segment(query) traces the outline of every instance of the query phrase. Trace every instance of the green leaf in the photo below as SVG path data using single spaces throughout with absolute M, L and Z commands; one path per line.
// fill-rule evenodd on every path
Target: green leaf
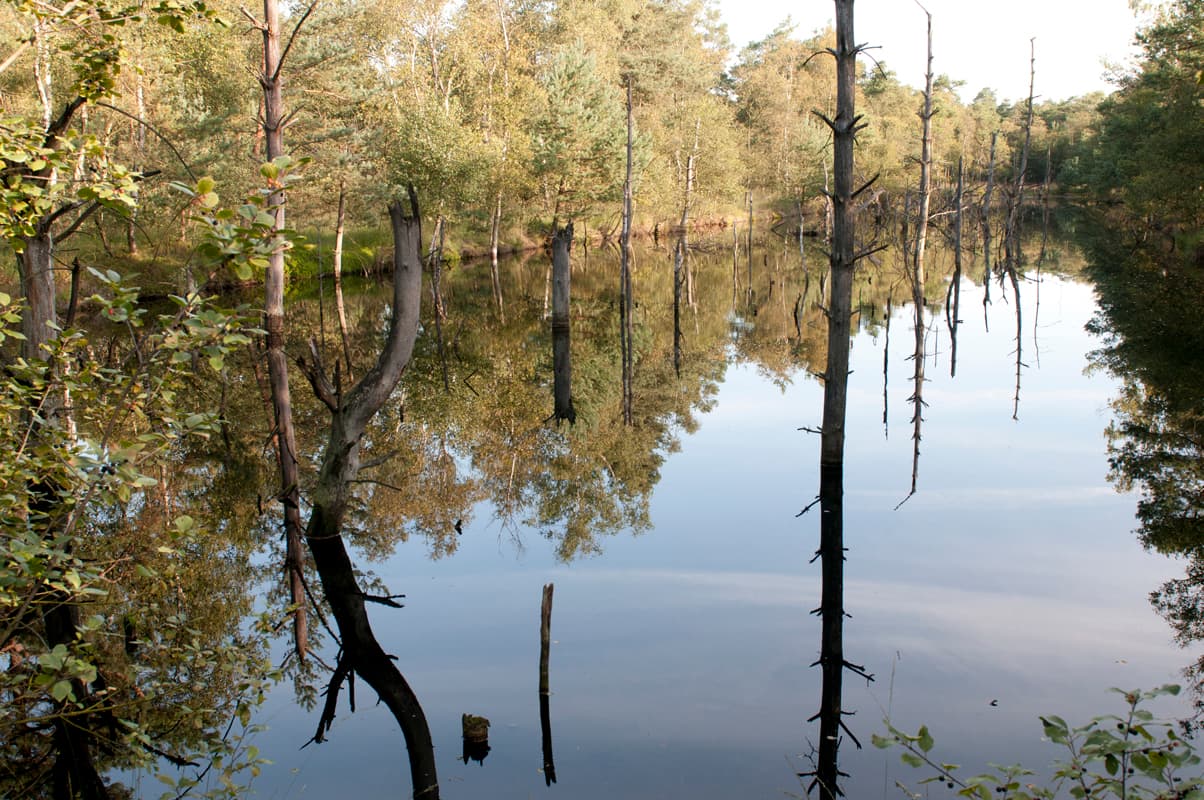
M 69 698 L 73 698 L 73 689 L 70 681 L 64 680 L 59 680 L 51 687 L 51 695 L 57 701 L 61 702 Z
M 1105 768 L 1109 775 L 1115 776 L 1119 770 L 1120 766 L 1119 761 L 1114 754 L 1109 753 L 1105 758 Z
M 917 744 L 924 753 L 930 752 L 934 745 L 934 741 L 926 725 L 921 727 L 918 732 Z
M 915 768 L 923 767 L 923 762 L 921 758 L 910 752 L 905 752 L 900 755 L 900 758 L 903 763 Z

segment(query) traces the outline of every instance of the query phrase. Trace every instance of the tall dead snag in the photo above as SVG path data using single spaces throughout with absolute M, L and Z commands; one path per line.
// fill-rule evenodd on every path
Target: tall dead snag
M 280 246 L 270 254 L 265 274 L 265 327 L 267 338 L 267 359 L 275 428 L 276 453 L 281 479 L 279 498 L 283 508 L 286 549 L 285 566 L 293 612 L 295 653 L 303 659 L 307 649 L 307 625 L 298 477 L 298 463 L 292 414 L 287 359 L 284 349 L 285 250 Z M 264 21 L 257 24 L 263 35 L 263 54 L 262 71 L 258 77 L 263 93 L 263 114 L 262 123 L 266 158 L 269 163 L 284 155 L 283 132 L 285 123 L 281 71 L 287 47 L 282 52 L 279 2 L 275 0 L 264 0 Z M 273 231 L 285 229 L 284 191 L 278 188 L 268 199 L 268 205 L 274 215 Z M 313 6 L 300 19 L 293 32 L 294 38 Z
M 1016 323 L 1015 350 L 1016 378 L 1013 409 L 1013 420 L 1018 419 L 1018 409 L 1020 400 L 1021 372 L 1024 365 L 1022 359 L 1022 314 L 1018 273 L 1021 259 L 1020 222 L 1026 173 L 1031 142 L 1031 133 L 1033 117 L 1035 74 L 1035 39 L 1030 41 L 1030 90 L 1027 100 L 1024 130 L 1024 141 L 1009 203 L 1009 210 L 1005 235 L 1005 270 L 1013 291 Z
M 917 1 L 927 18 L 927 66 L 923 105 L 919 115 L 922 122 L 922 140 L 916 233 L 912 258 L 912 295 L 914 316 L 913 393 L 910 399 L 913 405 L 913 457 L 909 497 L 915 494 L 917 486 L 924 403 L 923 398 L 923 384 L 925 380 L 925 343 L 926 333 L 925 310 L 925 255 L 930 209 L 933 137 L 931 121 L 935 113 L 932 106 L 933 73 L 932 68 L 932 14 Z
M 407 745 L 414 799 L 431 800 L 439 796 L 433 746 L 427 721 L 417 698 L 392 659 L 376 639 L 367 611 L 369 601 L 398 608 L 393 598 L 370 596 L 361 589 L 347 548 L 341 534 L 353 486 L 361 469 L 360 446 L 366 427 L 393 392 L 411 358 L 418 328 L 422 285 L 421 232 L 417 203 L 411 190 L 412 215 L 405 214 L 400 203 L 391 203 L 389 211 L 394 240 L 392 316 L 386 342 L 375 364 L 347 394 L 329 381 L 315 342 L 309 342 L 313 364 L 301 363 L 315 392 L 331 413 L 330 431 L 312 498 L 312 512 L 304 535 L 337 627 L 340 650 L 313 742 L 322 742 L 332 723 L 341 685 L 358 674 L 378 695 L 399 724 Z
M 571 424 L 575 424 L 575 411 L 573 407 L 571 387 L 570 308 L 570 290 L 571 268 L 570 252 L 573 234 L 573 225 L 571 221 L 566 227 L 555 232 L 552 241 L 552 310 L 551 325 L 553 344 L 554 395 L 554 419 L 558 422 L 566 420 Z
M 539 689 L 543 768 L 546 787 L 556 782 L 556 777 L 552 745 L 550 717 L 549 662 L 550 654 L 550 631 L 554 585 L 546 584 L 543 588 L 541 607 Z
M 821 617 L 821 654 L 822 682 L 820 710 L 811 720 L 820 719 L 820 737 L 814 772 L 804 774 L 813 778 L 808 790 L 818 786 L 822 800 L 833 800 L 841 794 L 839 786 L 838 750 L 842 729 L 860 746 L 842 720 L 842 674 L 846 666 L 867 677 L 863 669 L 846 661 L 843 652 L 843 465 L 849 365 L 853 278 L 856 261 L 870 252 L 856 252 L 852 201 L 866 186 L 854 191 L 854 137 L 862 127 L 855 112 L 856 56 L 860 49 L 854 39 L 854 0 L 835 0 L 836 47 L 829 51 L 836 59 L 837 87 L 837 112 L 834 120 L 819 114 L 832 131 L 834 139 L 834 190 L 832 197 L 834 211 L 831 256 L 831 289 L 828 307 L 828 356 L 824 379 L 824 399 L 820 462 L 820 503 L 821 511 L 819 555 L 822 573 L 821 605 L 816 611 Z
M 626 80 L 626 160 L 620 245 L 620 338 L 622 361 L 622 400 L 624 425 L 634 425 L 633 398 L 633 342 L 631 266 L 631 252 L 630 241 L 632 217 L 632 189 L 634 140 L 633 131 L 632 75 L 627 75 Z

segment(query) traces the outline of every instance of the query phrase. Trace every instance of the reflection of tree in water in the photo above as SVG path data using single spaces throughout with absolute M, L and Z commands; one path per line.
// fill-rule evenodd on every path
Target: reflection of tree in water
M 1175 629 L 1177 641 L 1186 646 L 1204 638 L 1204 364 L 1199 357 L 1204 350 L 1204 276 L 1199 255 L 1155 253 L 1144 247 L 1131 248 L 1100 235 L 1090 243 L 1093 276 L 1098 289 L 1100 310 L 1089 329 L 1104 339 L 1104 347 L 1092 354 L 1093 363 L 1122 379 L 1123 386 L 1111 405 L 1116 418 L 1107 431 L 1112 480 L 1120 490 L 1139 489 L 1137 534 L 1144 545 L 1161 553 L 1185 555 L 1189 560 L 1184 577 L 1167 582 L 1150 596 L 1153 604 Z M 1196 676 L 1198 689 L 1204 688 L 1204 657 L 1188 670 Z

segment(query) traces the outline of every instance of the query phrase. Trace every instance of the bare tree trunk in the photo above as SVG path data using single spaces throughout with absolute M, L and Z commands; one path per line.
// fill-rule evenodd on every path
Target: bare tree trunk
M 373 688 L 399 724 L 406 741 L 414 799 L 431 800 L 440 797 L 430 729 L 418 699 L 390 656 L 375 637 L 366 608 L 368 601 L 398 607 L 392 598 L 374 597 L 363 592 L 341 533 L 353 486 L 361 469 L 360 444 L 368 424 L 389 398 L 411 358 L 418 328 L 422 278 L 421 233 L 415 197 L 411 190 L 412 216 L 406 216 L 398 202 L 389 206 L 394 239 L 393 314 L 384 348 L 373 366 L 345 396 L 331 384 L 321 364 L 319 351 L 311 339 L 310 351 L 315 363 L 305 366 L 310 383 L 331 414 L 330 432 L 313 495 L 312 511 L 305 536 L 338 630 L 342 653 L 330 681 L 314 742 L 322 742 L 329 731 L 341 686 L 357 673 Z
M 571 343 L 570 338 L 571 322 L 570 307 L 571 267 L 570 252 L 573 234 L 573 225 L 571 221 L 565 228 L 555 232 L 552 242 L 552 312 L 551 323 L 553 344 L 554 408 L 553 418 L 558 422 L 566 420 L 571 424 L 575 424 L 575 411 L 573 407 L 571 385 Z
M 284 327 L 285 254 L 282 248 L 270 253 L 265 274 L 265 329 L 267 333 L 267 358 L 274 414 L 276 451 L 281 480 L 279 498 L 283 508 L 286 547 L 285 568 L 293 607 L 294 643 L 296 655 L 303 660 L 307 650 L 307 622 L 301 538 L 302 532 L 299 508 L 298 464 L 292 415 L 287 356 L 284 351 Z M 278 0 L 264 0 L 264 21 L 261 27 L 264 45 L 262 71 L 259 78 L 263 91 L 263 129 L 267 160 L 271 161 L 283 155 L 283 135 L 284 119 L 281 71 L 280 15 Z M 283 230 L 285 226 L 284 192 L 278 189 L 269 196 L 268 205 L 275 217 L 274 230 Z

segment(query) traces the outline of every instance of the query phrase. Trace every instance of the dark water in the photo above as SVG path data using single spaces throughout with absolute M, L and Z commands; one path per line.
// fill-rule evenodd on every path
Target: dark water
M 819 310 L 822 256 L 811 252 L 809 274 L 791 248 L 753 255 L 753 304 L 743 259 L 733 286 L 731 251 L 695 254 L 697 308 L 683 310 L 684 361 L 680 378 L 672 368 L 671 254 L 648 249 L 637 259 L 636 431 L 620 425 L 614 258 L 574 251 L 573 371 L 577 426 L 552 426 L 550 323 L 543 317 L 545 258 L 505 264 L 506 321 L 491 309 L 487 265 L 460 266 L 448 277 L 445 331 L 450 390 L 444 391 L 430 325 L 399 403 L 375 430 L 373 446 L 404 451 L 365 486 L 358 544 L 377 559 L 363 564 L 405 599 L 405 609 L 375 609 L 376 632 L 419 696 L 432 728 L 444 798 L 767 798 L 797 795 L 819 725 L 805 721 L 818 710 L 818 598 L 818 511 L 796 516 L 818 492 L 818 437 L 799 429 L 820 424 L 824 331 Z M 859 278 L 860 331 L 854 339 L 845 473 L 846 657 L 874 673 L 873 683 L 846 676 L 847 723 L 866 751 L 846 740 L 840 752 L 848 797 L 899 797 L 894 781 L 920 778 L 868 742 L 887 714 L 902 728 L 931 727 L 941 759 L 976 768 L 990 762 L 1044 764 L 1058 754 L 1041 739 L 1038 715 L 1056 713 L 1074 722 L 1116 709 L 1107 687 L 1149 687 L 1177 679 L 1189 660 L 1147 598 L 1183 566 L 1145 550 L 1134 535 L 1136 494 L 1118 492 L 1108 477 L 1106 430 L 1120 383 L 1103 370 L 1087 371 L 1089 353 L 1102 343 L 1084 329 L 1097 307 L 1076 248 L 1059 243 L 1060 269 L 1022 283 L 1022 370 L 1017 407 L 1014 298 L 995 284 L 984 324 L 981 285 L 963 280 L 955 379 L 940 278 L 932 279 L 918 492 L 901 506 L 911 482 L 912 310 L 890 253 Z M 356 714 L 343 702 L 327 743 L 302 749 L 318 721 L 281 685 L 266 707 L 256 745 L 275 762 L 252 785 L 257 797 L 409 797 L 409 775 L 401 733 L 362 687 Z M 555 583 L 549 682 L 556 783 L 548 787 L 542 768 L 538 672 L 541 586 Z M 385 310 L 370 292 L 348 298 L 358 354 L 366 354 Z M 461 713 L 489 717 L 491 751 L 482 764 L 461 761 Z M 322 290 L 329 351 L 336 343 L 329 285 Z M 316 301 L 297 298 L 296 314 L 317 325 Z M 937 253 L 929 271 L 948 276 L 949 254 Z M 307 430 L 320 429 L 320 413 L 301 411 Z

